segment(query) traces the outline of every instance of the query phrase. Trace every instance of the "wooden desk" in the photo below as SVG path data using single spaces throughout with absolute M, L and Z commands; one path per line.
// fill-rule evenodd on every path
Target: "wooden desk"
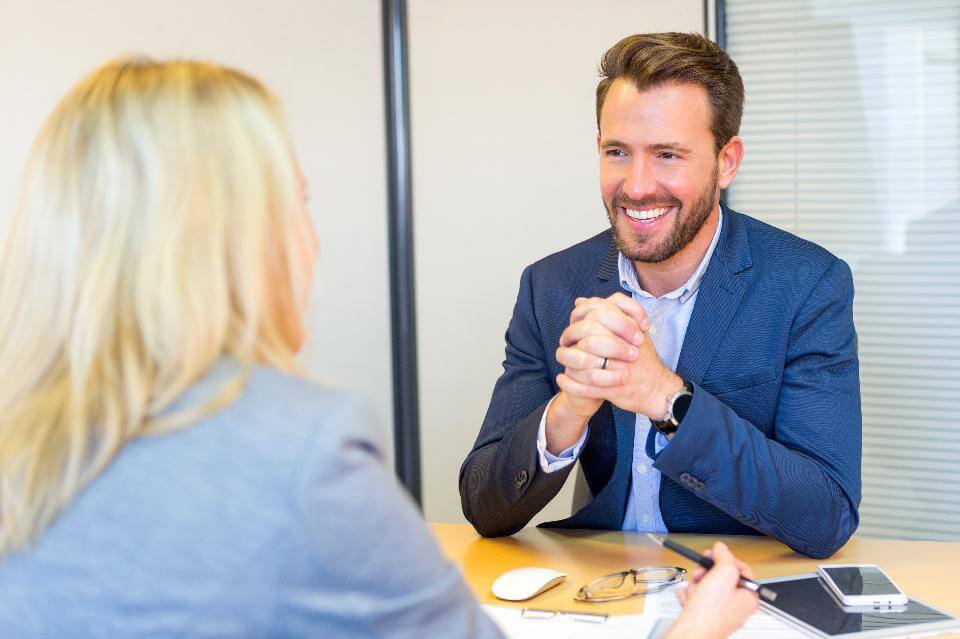
M 511 537 L 484 540 L 467 524 L 430 524 L 445 556 L 460 568 L 468 585 L 480 603 L 507 606 L 590 611 L 612 614 L 639 614 L 643 608 L 643 597 L 605 603 L 581 603 L 572 599 L 579 588 L 596 577 L 633 567 L 652 565 L 678 565 L 692 571 L 696 566 L 682 557 L 655 545 L 641 533 L 597 531 L 562 531 L 527 528 Z M 842 550 L 829 559 L 828 563 L 877 563 L 909 595 L 960 617 L 960 542 L 933 542 L 881 540 L 854 537 Z M 705 550 L 717 539 L 723 539 L 738 557 L 748 562 L 759 578 L 815 571 L 818 562 L 798 554 L 774 539 L 755 537 L 723 537 L 677 534 L 670 537 L 697 550 Z M 566 582 L 536 598 L 532 604 L 506 602 L 495 599 L 490 591 L 491 583 L 504 571 L 521 566 L 543 566 L 565 571 L 569 577 Z

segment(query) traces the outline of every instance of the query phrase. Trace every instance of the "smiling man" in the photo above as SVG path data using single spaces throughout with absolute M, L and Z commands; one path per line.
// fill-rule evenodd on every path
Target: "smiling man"
M 574 516 L 545 526 L 729 534 L 767 534 L 812 557 L 827 557 L 841 547 L 857 527 L 860 496 L 861 419 L 856 338 L 852 318 L 853 285 L 849 266 L 822 248 L 720 205 L 720 190 L 732 184 L 744 153 L 739 132 L 744 89 L 736 65 L 717 45 L 695 34 L 664 33 L 627 36 L 603 56 L 597 102 L 600 187 L 611 229 L 525 268 L 506 340 L 506 359 L 478 438 L 460 471 L 460 489 L 464 513 L 483 536 L 507 535 L 519 530 L 554 497 L 579 459 L 591 498 Z

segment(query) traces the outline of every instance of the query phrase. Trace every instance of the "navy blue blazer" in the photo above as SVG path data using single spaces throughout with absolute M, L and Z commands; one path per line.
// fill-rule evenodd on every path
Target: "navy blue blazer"
M 857 343 L 852 316 L 853 284 L 848 265 L 821 247 L 742 214 L 726 209 L 719 242 L 703 277 L 675 371 L 695 385 L 693 401 L 676 435 L 653 463 L 662 474 L 659 500 L 664 522 L 671 532 L 770 535 L 809 557 L 826 558 L 842 547 L 857 527 L 860 498 L 861 420 Z M 525 268 L 514 312 L 506 334 L 506 358 L 478 438 L 460 470 L 460 490 L 464 514 L 482 536 L 508 535 L 520 529 L 557 494 L 574 464 L 550 474 L 540 470 L 536 448 L 537 429 L 547 402 L 559 391 L 554 379 L 563 369 L 554 354 L 577 297 L 606 297 L 620 290 L 616 251 L 610 230 Z M 569 519 L 542 525 L 559 528 L 621 529 L 631 480 L 635 415 L 605 402 L 589 423 L 589 434 L 579 459 L 593 499 Z

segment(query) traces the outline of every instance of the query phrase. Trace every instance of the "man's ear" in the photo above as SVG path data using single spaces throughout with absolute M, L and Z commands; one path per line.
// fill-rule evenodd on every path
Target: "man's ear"
M 724 146 L 721 150 L 718 157 L 718 187 L 725 190 L 733 181 L 738 171 L 743 158 L 744 149 L 742 139 L 738 136 L 733 136 Z

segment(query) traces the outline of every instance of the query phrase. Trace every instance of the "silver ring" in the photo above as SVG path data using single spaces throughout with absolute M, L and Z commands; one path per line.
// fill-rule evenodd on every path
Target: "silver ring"
M 599 357 L 598 360 L 598 368 L 602 370 L 607 368 L 608 360 L 606 357 Z

